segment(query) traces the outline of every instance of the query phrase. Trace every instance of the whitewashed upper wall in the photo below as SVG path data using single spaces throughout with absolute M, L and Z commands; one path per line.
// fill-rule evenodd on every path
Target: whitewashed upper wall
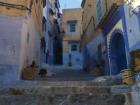
M 136 48 L 134 47 L 139 47 L 140 49 L 140 11 L 134 10 L 136 12 L 132 12 L 130 8 L 130 6 L 126 5 L 124 7 L 125 11 L 125 15 L 126 21 L 127 31 L 129 44 L 130 50 L 134 50 Z

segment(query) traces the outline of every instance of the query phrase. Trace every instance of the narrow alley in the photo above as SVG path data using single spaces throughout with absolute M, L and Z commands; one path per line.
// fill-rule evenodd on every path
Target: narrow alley
M 140 30 L 140 0 L 0 0 L 0 105 L 140 105 Z

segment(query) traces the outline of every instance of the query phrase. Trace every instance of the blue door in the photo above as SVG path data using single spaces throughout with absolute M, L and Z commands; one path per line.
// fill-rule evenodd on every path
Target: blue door
M 122 70 L 127 68 L 126 52 L 125 49 L 125 42 L 122 34 L 118 33 L 117 33 L 113 36 L 112 37 L 110 45 L 110 61 L 111 75 L 115 75 L 120 73 Z

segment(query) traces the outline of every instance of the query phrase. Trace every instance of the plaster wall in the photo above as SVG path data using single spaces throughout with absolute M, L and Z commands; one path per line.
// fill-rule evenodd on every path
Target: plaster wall
M 88 43 L 86 45 L 86 49 L 87 47 L 86 52 L 88 55 L 83 62 L 85 62 L 83 63 L 88 65 L 84 65 L 90 67 L 90 68 L 94 68 L 99 62 L 98 53 L 98 49 L 99 45 L 104 43 L 105 41 L 103 36 L 101 32 L 100 34 L 93 39 Z
M 20 70 L 27 66 L 28 65 L 30 65 L 31 64 L 33 60 L 34 60 L 39 68 L 40 64 L 40 45 L 41 37 L 37 30 L 36 31 L 36 26 L 34 22 L 33 17 L 28 15 L 25 19 L 23 23 L 23 26 L 21 36 L 22 41 L 20 42 L 22 43 L 21 46 L 22 44 L 21 49 L 21 53 Z
M 20 54 L 21 46 L 21 35 L 22 23 L 24 18 L 22 17 L 12 17 L 0 15 L 0 84 L 7 83 L 12 83 L 10 82 L 15 81 L 19 79 L 18 77 L 19 71 Z
M 139 13 L 140 9 L 139 11 L 138 9 L 134 10 L 136 12 L 132 12 L 133 10 L 131 10 L 129 5 L 124 5 L 125 17 L 126 21 L 127 33 L 128 37 L 129 47 L 130 52 L 136 49 L 140 48 L 140 16 L 139 18 L 140 15 L 140 11 Z

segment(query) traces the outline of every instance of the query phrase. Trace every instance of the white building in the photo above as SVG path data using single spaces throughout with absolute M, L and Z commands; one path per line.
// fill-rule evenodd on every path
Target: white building
M 28 2 L 24 4 L 23 2 L 18 2 L 15 0 L 15 2 L 12 1 L 11 6 L 11 7 L 6 8 L 8 7 L 2 6 L 0 5 L 0 15 L 0 61 L 0 84 L 7 83 L 11 83 L 15 81 L 20 80 L 21 72 L 22 70 L 28 66 L 30 66 L 33 61 L 35 61 L 38 67 L 40 66 L 40 45 L 42 34 L 42 22 L 42 1 L 38 2 L 29 3 L 29 1 L 26 1 Z M 19 4 L 20 6 L 20 3 L 26 7 L 27 8 L 12 8 L 12 5 Z M 10 1 L 3 1 L 4 4 L 10 3 Z M 30 4 L 30 6 L 29 8 L 28 6 Z M 24 5 L 27 4 L 29 4 L 28 5 Z

